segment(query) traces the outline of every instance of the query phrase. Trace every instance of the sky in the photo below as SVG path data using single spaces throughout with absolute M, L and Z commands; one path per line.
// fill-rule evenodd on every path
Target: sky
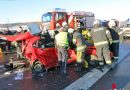
M 98 19 L 103 19 L 107 20 L 112 19 L 122 20 L 120 21 L 126 20 L 129 16 L 130 18 L 130 0 L 0 0 L 0 24 L 7 23 L 25 22 L 36 21 L 40 21 L 41 19 L 42 14 L 49 9 L 58 8 L 62 8 L 67 10 L 65 11 L 82 11 L 93 12 L 95 14 L 95 18 Z

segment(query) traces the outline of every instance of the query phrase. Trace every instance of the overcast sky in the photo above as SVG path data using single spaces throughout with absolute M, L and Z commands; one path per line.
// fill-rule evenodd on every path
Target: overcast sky
M 96 18 L 99 19 L 113 19 L 124 20 L 130 17 L 130 0 L 0 0 L 0 23 L 8 23 L 23 22 L 36 21 L 40 21 L 41 17 L 45 10 L 49 9 L 58 8 L 63 8 L 67 10 L 68 11 L 85 11 L 92 12 L 94 13 Z

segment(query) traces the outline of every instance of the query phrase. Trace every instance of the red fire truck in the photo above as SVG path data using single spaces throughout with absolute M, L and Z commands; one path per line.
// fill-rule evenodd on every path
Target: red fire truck
M 62 22 L 66 21 L 68 23 L 69 27 L 74 29 L 75 28 L 77 27 L 77 21 L 79 20 L 83 22 L 83 28 L 92 28 L 93 26 L 93 22 L 95 18 L 94 13 L 90 12 L 82 11 L 66 12 L 66 11 L 65 9 L 55 8 L 57 9 L 49 10 L 45 13 L 43 14 L 41 20 L 42 18 L 42 28 L 46 27 L 47 26 L 49 30 L 49 31 L 52 35 L 53 31 L 56 29 L 56 25 L 58 22 L 61 26 Z

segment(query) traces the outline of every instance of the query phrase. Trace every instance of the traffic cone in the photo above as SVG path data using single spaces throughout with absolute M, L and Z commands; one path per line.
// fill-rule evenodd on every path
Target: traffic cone
M 116 83 L 113 83 L 112 86 L 112 90 L 117 90 L 117 86 Z
M 13 57 L 10 57 L 9 61 L 9 65 L 11 70 L 13 69 Z

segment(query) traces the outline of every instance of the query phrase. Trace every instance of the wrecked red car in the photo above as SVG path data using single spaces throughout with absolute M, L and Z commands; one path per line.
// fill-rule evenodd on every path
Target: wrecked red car
M 22 53 L 27 60 L 29 61 L 32 71 L 32 72 L 37 73 L 43 72 L 44 71 L 50 68 L 58 66 L 58 61 L 57 52 L 55 48 L 56 47 L 43 48 L 39 47 L 38 43 L 40 39 L 41 39 L 39 35 L 35 35 L 29 32 L 26 32 L 26 33 L 15 35 L 10 36 L 8 35 L 4 36 L 6 35 L 0 35 L 1 38 L 6 40 L 9 41 L 13 42 L 14 41 L 20 41 L 21 39 L 22 43 L 21 48 L 22 49 Z M 68 56 L 69 60 L 68 58 L 68 63 L 75 62 L 76 60 L 76 55 L 75 50 L 71 49 L 69 49 L 68 52 L 69 53 Z M 96 57 L 96 50 L 94 46 L 89 46 L 86 51 L 86 55 L 95 55 Z

